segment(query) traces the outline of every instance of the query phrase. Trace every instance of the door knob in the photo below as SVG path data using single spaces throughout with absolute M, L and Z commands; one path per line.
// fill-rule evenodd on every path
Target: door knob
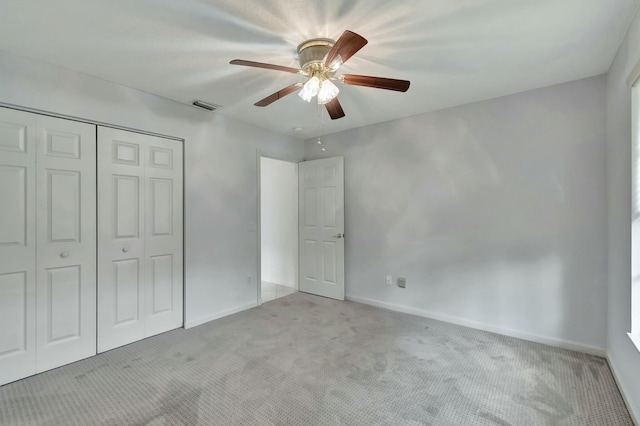
M 61 258 L 65 258 L 69 256 L 69 253 L 65 251 L 66 252 L 61 252 L 60 255 Z
M 333 238 L 337 238 L 338 239 L 343 238 L 344 234 L 340 234 L 340 233 L 338 234 L 333 236 Z
M 122 250 L 122 252 L 127 253 L 129 250 L 129 248 L 127 247 L 123 247 Z

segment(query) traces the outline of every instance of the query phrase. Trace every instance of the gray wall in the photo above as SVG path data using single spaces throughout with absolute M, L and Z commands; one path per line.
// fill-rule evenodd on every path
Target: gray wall
M 256 231 L 258 214 L 257 199 L 257 149 L 266 155 L 297 160 L 302 158 L 303 148 L 301 141 L 215 114 L 200 111 L 192 107 L 62 68 L 0 52 L 0 102 L 8 103 L 185 138 L 185 185 L 186 314 L 187 325 L 197 324 L 255 304 L 257 300 L 257 236 Z
M 338 133 L 323 138 L 328 150 L 323 154 L 313 139 L 305 141 L 305 159 L 345 156 L 346 264 L 346 291 L 348 298 L 531 339 L 602 354 L 606 344 L 606 279 L 605 76 L 601 76 Z M 384 282 L 387 274 L 407 277 L 407 288 L 390 287 Z
M 635 416 L 636 422 L 640 422 L 640 352 L 632 343 L 627 334 L 631 329 L 631 154 L 632 123 L 631 118 L 631 89 L 626 86 L 626 80 L 632 68 L 640 58 L 640 17 L 637 16 L 618 52 L 607 79 L 607 159 L 608 227 L 608 280 L 609 284 L 608 305 L 608 357 L 630 409 Z

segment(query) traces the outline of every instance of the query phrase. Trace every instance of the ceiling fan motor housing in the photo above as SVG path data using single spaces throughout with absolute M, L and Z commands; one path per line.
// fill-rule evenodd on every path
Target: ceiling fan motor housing
M 299 58 L 300 67 L 307 75 L 313 75 L 315 70 L 316 71 L 324 70 L 324 58 L 334 45 L 335 41 L 331 39 L 321 38 L 307 40 L 300 44 L 297 49 Z

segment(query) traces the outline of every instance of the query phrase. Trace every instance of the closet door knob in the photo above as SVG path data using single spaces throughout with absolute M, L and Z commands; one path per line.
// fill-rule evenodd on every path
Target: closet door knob
M 123 247 L 122 250 L 122 252 L 127 253 L 129 250 L 129 248 L 127 247 Z
M 69 256 L 69 253 L 67 252 L 61 252 L 60 255 L 61 258 L 65 258 Z

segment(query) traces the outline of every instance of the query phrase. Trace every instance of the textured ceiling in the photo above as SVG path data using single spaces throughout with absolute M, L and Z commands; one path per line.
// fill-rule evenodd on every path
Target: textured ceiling
M 218 113 L 301 138 L 306 138 L 605 73 L 608 69 L 640 0 L 382 0 L 332 1 L 310 0 L 74 0 L 2 0 L 0 7 L 0 49 L 59 65 L 188 104 L 197 98 L 224 106 Z M 253 103 L 292 83 L 303 80 L 299 75 L 228 65 L 229 60 L 237 58 L 297 67 L 296 45 L 309 38 L 322 37 L 337 38 L 347 28 L 367 38 L 369 43 L 342 67 L 341 72 L 412 80 L 407 94 L 341 84 L 339 97 L 347 117 L 332 122 L 324 111 L 320 118 L 317 105 L 304 103 L 295 93 L 265 108 L 253 107 Z

